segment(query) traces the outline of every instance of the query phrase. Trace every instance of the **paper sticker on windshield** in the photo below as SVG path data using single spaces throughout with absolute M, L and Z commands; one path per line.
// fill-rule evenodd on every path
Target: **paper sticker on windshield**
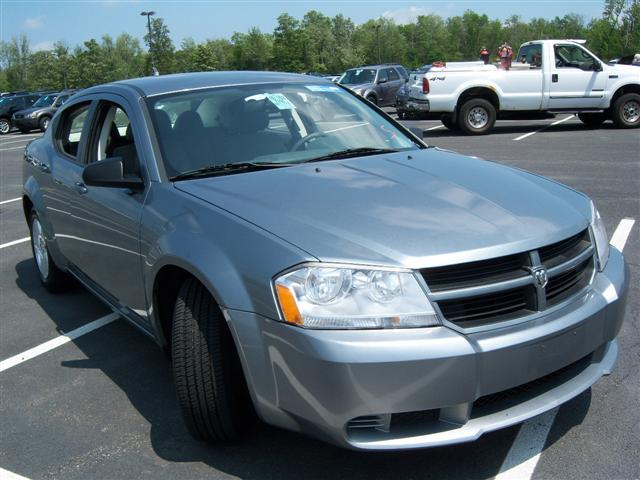
M 306 85 L 305 87 L 309 90 L 315 92 L 340 92 L 343 90 L 342 89 L 334 85 Z
M 272 103 L 280 110 L 290 110 L 295 109 L 295 105 L 284 95 L 279 93 L 265 93 L 266 98 Z

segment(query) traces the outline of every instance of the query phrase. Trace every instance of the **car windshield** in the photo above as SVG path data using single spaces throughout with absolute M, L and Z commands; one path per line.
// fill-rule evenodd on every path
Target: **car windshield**
M 229 166 L 246 167 L 249 162 L 263 166 L 285 165 L 338 158 L 360 153 L 369 155 L 384 152 L 425 148 L 395 126 L 391 121 L 339 86 L 328 84 L 271 84 L 225 87 L 152 97 L 148 100 L 168 176 L 172 178 L 197 170 L 223 167 L 223 174 L 230 171 Z
M 52 105 L 55 99 L 55 96 L 51 95 L 44 95 L 39 98 L 32 106 L 35 107 L 47 107 Z
M 353 85 L 369 83 L 373 83 L 375 79 L 376 75 L 376 69 L 352 69 L 346 71 L 340 79 L 338 83 L 346 85 Z

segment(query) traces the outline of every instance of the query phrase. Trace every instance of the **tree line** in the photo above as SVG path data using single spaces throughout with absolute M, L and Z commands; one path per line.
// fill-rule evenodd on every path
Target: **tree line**
M 153 64 L 163 74 L 182 72 L 223 70 L 272 70 L 296 72 L 340 73 L 346 69 L 357 65 L 395 62 L 414 68 L 437 60 L 450 61 L 477 59 L 480 48 L 485 46 L 494 52 L 499 44 L 506 40 L 516 49 L 524 41 L 549 38 L 585 38 L 589 48 L 606 61 L 618 56 L 640 52 L 640 0 L 605 0 L 602 17 L 586 22 L 580 14 L 569 14 L 551 19 L 534 18 L 527 22 L 517 15 L 500 21 L 467 9 L 463 15 L 446 18 L 434 14 L 419 16 L 414 23 L 398 25 L 388 18 L 373 19 L 359 25 L 341 14 L 331 17 L 314 10 L 307 12 L 301 20 L 284 13 L 279 16 L 273 33 L 265 33 L 254 27 L 244 33 L 236 32 L 229 38 L 210 39 L 199 43 L 190 38 L 185 39 L 177 49 L 171 38 L 168 26 L 163 18 L 152 18 L 150 32 L 144 38 L 146 49 L 131 34 L 123 33 L 115 38 L 105 34 L 100 40 L 92 39 L 72 48 L 63 42 L 57 42 L 52 50 L 31 52 L 27 35 L 0 42 L 0 91 L 77 88 L 123 79 L 148 75 Z

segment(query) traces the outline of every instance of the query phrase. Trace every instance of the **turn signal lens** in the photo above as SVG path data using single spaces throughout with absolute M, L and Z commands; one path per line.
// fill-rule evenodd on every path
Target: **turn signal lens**
M 278 297 L 284 318 L 287 322 L 295 324 L 302 324 L 302 318 L 299 311 L 292 293 L 286 286 L 280 284 L 276 286 Z

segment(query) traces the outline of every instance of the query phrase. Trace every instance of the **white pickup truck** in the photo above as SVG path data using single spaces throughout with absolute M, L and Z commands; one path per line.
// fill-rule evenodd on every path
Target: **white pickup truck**
M 598 125 L 610 118 L 619 128 L 636 128 L 640 126 L 640 67 L 624 65 L 609 65 L 599 59 L 582 45 L 584 40 L 542 40 L 524 43 L 513 60 L 511 69 L 506 70 L 479 62 L 454 63 L 441 67 L 433 67 L 425 74 L 411 74 L 407 87 L 408 97 L 403 105 L 403 112 L 420 112 L 441 113 L 441 122 L 450 129 L 459 129 L 468 134 L 487 134 L 493 127 L 496 119 L 513 118 L 537 118 L 546 113 L 576 113 L 585 124 Z

